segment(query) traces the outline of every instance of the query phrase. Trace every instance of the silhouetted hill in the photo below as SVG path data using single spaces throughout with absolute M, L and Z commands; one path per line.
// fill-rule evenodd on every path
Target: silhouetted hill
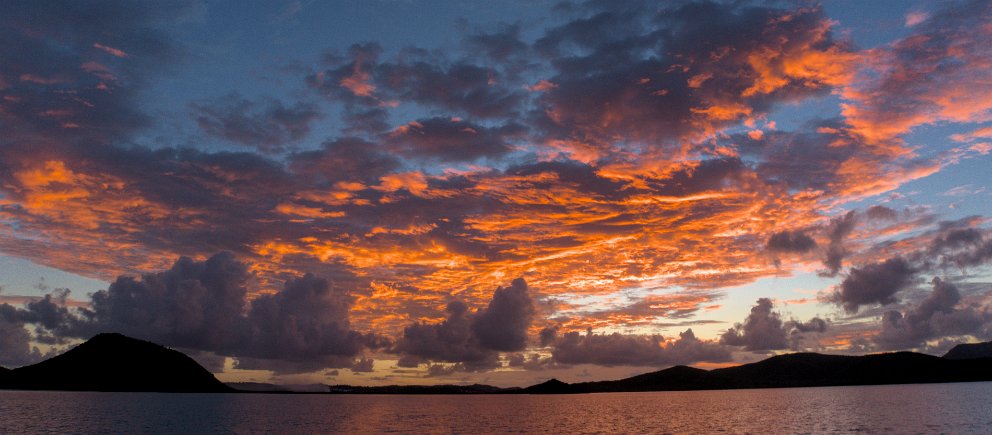
M 32 390 L 105 391 L 193 392 L 228 392 L 232 390 L 216 379 L 212 374 L 186 355 L 150 342 L 134 339 L 118 334 L 100 334 L 60 355 L 36 364 L 15 369 L 9 372 L 0 388 Z
M 813 353 L 798 353 L 774 356 L 758 362 L 709 371 L 685 366 L 679 366 L 618 380 L 570 384 L 554 379 L 525 388 L 502 388 L 485 385 L 450 385 L 366 387 L 344 385 L 320 386 L 319 392 L 343 394 L 553 394 L 767 388 L 987 381 L 992 381 L 992 343 L 957 345 L 944 358 L 910 352 L 902 352 L 857 356 L 826 355 Z M 288 387 L 257 383 L 233 383 L 236 390 L 218 381 L 213 375 L 184 354 L 152 343 L 115 334 L 101 334 L 60 355 L 34 365 L 11 370 L 0 367 L 0 388 L 36 390 L 197 392 L 250 392 L 289 393 L 298 392 Z
M 942 358 L 959 360 L 964 359 L 987 358 L 992 358 L 992 342 L 984 342 L 986 343 L 964 344 L 958 344 L 944 355 Z
M 619 380 L 568 384 L 555 379 L 523 389 L 518 392 L 536 394 L 561 394 L 607 392 L 669 391 L 690 390 L 769 388 L 925 383 L 992 381 L 992 358 L 981 358 L 956 360 L 909 352 L 898 352 L 861 356 L 847 356 L 799 353 L 776 356 L 754 363 L 708 371 L 684 366 L 680 366 Z
M 573 386 L 554 378 L 553 378 L 545 382 L 521 389 L 520 392 L 528 394 L 567 394 L 576 392 Z

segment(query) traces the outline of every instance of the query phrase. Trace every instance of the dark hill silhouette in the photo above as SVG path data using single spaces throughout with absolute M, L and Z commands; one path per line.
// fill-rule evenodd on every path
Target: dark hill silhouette
M 36 364 L 8 371 L 6 376 L 0 375 L 0 387 L 8 389 L 86 391 L 140 391 L 163 392 L 227 392 L 232 390 L 219 381 L 208 371 L 184 354 L 149 342 L 131 338 L 118 334 L 100 334 L 60 355 Z
M 522 392 L 537 394 L 560 394 L 606 392 L 666 391 L 691 390 L 772 388 L 926 383 L 992 381 L 992 359 L 982 358 L 954 360 L 911 352 L 899 352 L 861 356 L 847 356 L 799 353 L 776 356 L 754 363 L 709 371 L 681 366 L 619 380 L 569 384 L 554 380 L 523 389 Z
M 529 394 L 559 394 L 564 391 L 573 392 L 568 389 L 570 389 L 570 385 L 557 379 L 553 378 L 545 382 L 522 389 L 521 392 Z
M 992 381 L 992 358 L 988 357 L 992 343 L 958 345 L 943 357 L 907 352 L 902 352 L 857 356 L 826 355 L 813 353 L 798 353 L 774 356 L 758 362 L 708 371 L 691 367 L 679 366 L 618 380 L 570 384 L 554 379 L 525 388 L 501 388 L 485 385 L 451 385 L 370 387 L 342 385 L 326 386 L 326 392 L 340 394 L 550 394 L 764 388 L 955 382 Z M 0 388 L 13 389 L 91 391 L 220 392 L 236 391 L 220 382 L 210 373 L 184 354 L 152 343 L 115 334 L 101 334 L 63 354 L 37 364 L 10 370 L 0 367 Z M 274 385 L 245 383 L 242 390 L 260 390 L 271 393 L 292 393 Z
M 987 358 L 992 358 L 992 342 L 984 342 L 986 343 L 963 344 L 959 344 L 946 353 L 943 357 L 947 359 L 953 359 L 957 360 L 964 359 Z

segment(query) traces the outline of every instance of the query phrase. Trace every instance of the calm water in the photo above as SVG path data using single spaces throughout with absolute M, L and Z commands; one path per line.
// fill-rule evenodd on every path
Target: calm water
M 280 432 L 284 433 L 339 432 L 491 433 L 496 432 L 600 433 L 721 432 L 881 432 L 904 433 L 933 432 L 958 433 L 992 433 L 992 383 L 981 383 L 691 392 L 623 393 L 565 396 L 444 396 L 210 395 L 131 393 L 84 393 L 0 391 L 0 433 L 39 432 L 156 432 L 179 433 L 222 432 Z

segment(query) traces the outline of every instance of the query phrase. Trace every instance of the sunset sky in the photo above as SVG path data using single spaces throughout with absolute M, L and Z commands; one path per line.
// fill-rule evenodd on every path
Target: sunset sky
M 907 349 L 940 355 L 956 342 L 992 340 L 992 3 L 901 1 L 760 2 L 305 1 L 169 3 L 6 1 L 0 9 L 0 366 L 15 367 L 41 360 L 100 332 L 118 332 L 181 349 L 226 381 L 381 385 L 479 382 L 502 386 L 533 384 L 554 377 L 570 382 L 617 378 L 680 364 L 708 368 L 744 363 L 787 352 L 865 353 Z

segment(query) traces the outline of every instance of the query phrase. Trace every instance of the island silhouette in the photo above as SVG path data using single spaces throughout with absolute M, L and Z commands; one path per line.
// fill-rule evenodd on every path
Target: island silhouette
M 797 353 L 774 356 L 758 362 L 713 370 L 677 366 L 624 379 L 570 384 L 554 379 L 524 388 L 503 388 L 486 385 L 368 386 L 332 385 L 305 392 L 328 394 L 558 394 L 772 388 L 959 382 L 992 381 L 992 342 L 972 344 L 959 344 L 942 357 L 910 352 L 883 353 L 858 356 L 829 355 L 814 353 Z M 149 342 L 114 333 L 104 333 L 96 336 L 64 353 L 33 365 L 12 369 L 0 367 L 0 389 L 125 392 L 266 393 L 287 394 L 295 392 L 276 385 L 257 383 L 223 384 L 212 374 L 183 353 Z

